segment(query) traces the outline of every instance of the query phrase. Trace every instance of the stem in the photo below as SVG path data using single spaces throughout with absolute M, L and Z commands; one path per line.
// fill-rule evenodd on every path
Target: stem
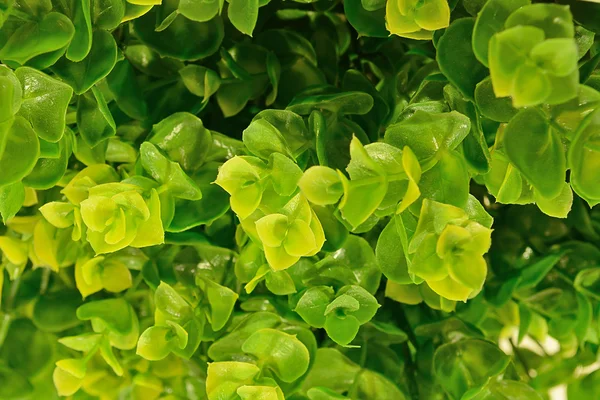
M 12 317 L 10 314 L 6 313 L 2 318 L 1 322 L 0 323 L 0 349 L 1 349 L 4 342 L 8 333 L 10 326 L 12 322 Z
M 46 291 L 48 287 L 51 270 L 47 268 L 46 267 L 43 271 L 41 283 L 40 288 L 40 293 L 41 295 L 45 294 Z
M 21 282 L 21 278 L 19 277 L 12 282 L 10 288 L 9 296 L 6 302 L 6 310 L 4 314 L 0 323 L 0 350 L 4 342 L 8 333 L 10 326 L 12 322 L 13 318 L 12 314 L 10 312 L 13 308 L 15 299 Z
M 360 364 L 361 367 L 364 367 L 367 357 L 367 344 L 368 344 L 367 340 L 363 340 L 363 345 L 361 349 Z
M 522 356 L 520 351 L 513 341 L 512 338 L 509 338 L 509 341 L 513 350 L 514 355 L 515 354 L 516 358 L 522 366 L 526 374 L 530 379 L 531 377 L 529 374 L 529 368 L 527 364 Z
M 414 400 L 419 400 L 419 392 L 418 387 L 416 383 L 416 374 L 417 376 L 416 366 L 413 360 L 408 343 L 404 342 L 402 345 L 403 357 L 406 364 L 405 374 L 406 374 L 410 397 Z

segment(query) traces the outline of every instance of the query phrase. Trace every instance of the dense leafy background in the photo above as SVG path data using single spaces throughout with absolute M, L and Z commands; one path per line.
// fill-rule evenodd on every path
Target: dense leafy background
M 600 118 L 600 3 L 579 1 L 531 2 L 527 0 L 126 0 L 0 0 L 0 399 L 158 399 L 259 400 L 414 399 L 448 400 L 545 399 L 559 385 L 574 400 L 597 398 L 600 391 L 600 208 Z

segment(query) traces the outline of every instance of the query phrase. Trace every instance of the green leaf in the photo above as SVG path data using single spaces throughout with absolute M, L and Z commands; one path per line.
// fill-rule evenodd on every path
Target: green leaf
M 156 180 L 160 183 L 166 186 L 174 197 L 190 200 L 198 200 L 202 198 L 202 193 L 195 183 L 182 169 L 180 165 L 176 162 L 171 161 L 166 157 L 150 142 L 144 142 L 140 148 L 140 154 L 141 162 L 145 170 Z
M 505 28 L 511 28 L 517 26 L 533 26 L 543 30 L 546 38 L 574 38 L 574 26 L 572 22 L 572 17 L 568 6 L 556 4 L 532 4 L 523 6 L 512 13 L 505 23 Z
M 497 398 L 508 398 L 515 397 L 525 400 L 541 400 L 542 396 L 531 387 L 522 382 L 508 380 L 494 381 L 492 380 L 481 389 L 477 391 L 477 393 L 472 395 L 468 394 L 462 399 L 469 400 L 485 400 Z
M 512 12 L 526 5 L 530 5 L 530 0 L 488 0 L 484 5 L 478 15 L 474 28 L 472 41 L 474 54 L 481 63 L 488 67 L 488 44 L 493 35 L 504 30 L 504 24 Z
M 3 172 L 0 175 L 0 186 L 14 183 L 19 181 L 29 174 L 34 167 L 40 153 L 40 146 L 38 138 L 36 134 L 27 120 L 21 116 L 17 116 L 4 122 L 0 123 L 0 170 Z
M 220 11 L 224 2 L 220 0 L 183 0 L 179 2 L 178 9 L 179 13 L 191 20 L 202 22 L 208 21 L 215 17 Z
M 65 127 L 65 122 L 67 110 L 73 91 L 68 85 L 32 68 L 26 67 L 21 67 L 14 72 L 22 84 L 23 101 L 18 114 L 28 120 L 39 137 L 44 140 L 51 142 L 57 142 L 62 138 Z
M 508 97 L 496 97 L 494 93 L 491 79 L 488 77 L 477 84 L 475 91 L 475 102 L 482 115 L 494 121 L 501 122 L 509 122 L 512 117 L 519 111 L 513 107 L 511 99 Z
M 92 46 L 92 37 L 91 4 L 91 0 L 76 0 L 73 5 L 73 15 L 72 19 L 74 23 L 75 30 L 73 38 L 66 51 L 66 57 L 73 62 L 78 62 L 84 59 L 90 51 Z
M 470 122 L 468 118 L 457 112 L 453 111 L 449 113 L 439 113 L 435 114 L 424 111 L 418 110 L 410 117 L 400 122 L 390 125 L 387 129 L 385 135 L 385 142 L 401 149 L 407 146 L 413 151 L 419 160 L 424 160 L 435 157 L 439 153 L 456 148 L 468 134 L 470 129 Z
M 330 168 L 321 166 L 314 166 L 305 171 L 298 183 L 298 185 L 303 193 L 311 203 L 323 206 L 330 204 L 334 204 L 339 200 L 343 193 L 343 187 L 339 176 L 336 171 Z
M 0 66 L 0 94 L 5 100 L 0 108 L 0 122 L 3 122 L 13 117 L 18 112 L 21 105 L 22 97 L 22 91 L 21 84 L 14 72 L 6 66 Z
M 436 350 L 433 360 L 435 373 L 439 383 L 453 399 L 460 399 L 468 390 L 486 383 L 488 379 L 502 373 L 508 366 L 510 359 L 499 348 L 487 341 L 476 339 L 467 339 L 452 343 L 444 344 Z
M 36 302 L 33 309 L 33 322 L 39 329 L 50 332 L 60 332 L 81 324 L 76 314 L 76 310 L 80 302 L 80 297 L 77 291 L 64 291 L 59 293 L 53 293 L 42 296 Z
M 197 283 L 204 292 L 210 306 L 210 314 L 208 314 L 208 319 L 210 322 L 213 330 L 217 331 L 223 328 L 228 321 L 231 315 L 239 295 L 229 288 L 206 279 L 198 279 Z
M 390 35 L 385 24 L 385 7 L 370 10 L 366 8 L 361 0 L 351 0 L 344 2 L 344 11 L 349 22 L 361 36 L 374 37 L 379 37 L 384 38 Z
M 189 113 L 175 113 L 153 126 L 152 133 L 148 141 L 154 144 L 166 153 L 171 160 L 179 163 L 184 170 L 189 171 L 197 170 L 204 163 L 212 148 L 212 136 L 209 130 L 204 127 L 201 120 Z
M 155 361 L 163 359 L 171 352 L 176 345 L 174 342 L 178 340 L 174 337 L 172 337 L 171 328 L 166 326 L 152 326 L 142 333 L 139 339 L 136 351 L 137 354 L 145 359 L 152 361 Z
M 131 305 L 124 298 L 115 298 L 113 299 L 99 300 L 83 304 L 77 308 L 77 318 L 81 320 L 90 320 L 98 326 L 104 326 L 110 331 L 120 335 L 127 335 L 136 330 L 137 322 L 137 317 Z
M 57 143 L 58 153 L 55 158 L 51 156 L 46 157 L 42 154 L 33 169 L 23 180 L 23 184 L 32 188 L 42 190 L 51 188 L 59 182 L 65 174 L 72 151 L 72 133 L 67 129 L 61 140 Z M 40 144 L 42 149 L 49 144 L 40 138 Z
M 600 112 L 595 111 L 585 118 L 578 128 L 573 141 L 568 152 L 568 164 L 571 168 L 570 183 L 574 191 L 592 206 L 600 203 L 600 188 L 598 185 L 598 175 L 594 173 L 599 165 L 600 161 L 598 157 L 600 150 L 598 143 L 597 129 L 600 125 Z
M 473 39 L 473 30 L 475 23 L 474 18 L 462 18 L 454 21 L 446 30 L 437 45 L 437 53 L 436 57 L 441 71 L 448 79 L 452 83 L 457 87 L 466 98 L 473 99 L 475 88 L 478 83 L 487 76 L 487 69 L 479 62 L 474 53 L 471 43 Z
M 217 400 L 237 396 L 237 389 L 245 385 L 253 383 L 255 377 L 260 373 L 260 369 L 255 365 L 250 363 L 233 361 L 221 362 L 209 363 L 206 382 L 206 391 L 209 400 Z
M 344 189 L 344 194 L 339 204 L 339 208 L 343 217 L 354 229 L 367 220 L 368 217 L 376 210 L 386 194 L 388 185 L 387 177 L 384 170 L 368 155 L 363 146 L 357 138 L 353 137 L 350 147 L 351 161 L 347 168 L 351 180 L 349 181 L 343 174 L 339 173 L 340 178 Z
M 98 88 L 94 87 L 89 91 L 79 97 L 77 105 L 77 123 L 81 136 L 90 147 L 94 147 L 106 139 L 115 135 L 116 131 L 116 125 L 102 92 Z
M 312 95 L 298 96 L 288 105 L 287 110 L 302 115 L 308 115 L 314 110 L 325 110 L 333 113 L 344 114 L 353 114 L 362 115 L 366 114 L 370 111 L 374 104 L 373 97 L 363 92 L 354 91 L 350 92 L 346 92 L 330 94 Z
M 307 371 L 309 364 L 309 354 L 307 349 L 303 343 L 299 341 L 296 337 L 274 329 L 267 329 L 258 330 L 248 338 L 242 345 L 242 350 L 256 357 L 263 366 L 270 369 L 280 379 L 285 382 L 292 382 L 300 377 Z
M 257 22 L 259 5 L 259 0 L 229 0 L 228 16 L 232 24 L 241 32 L 250 36 L 252 36 L 253 31 Z
M 320 328 L 325 325 L 325 312 L 334 295 L 333 291 L 331 288 L 323 286 L 316 286 L 308 289 L 301 297 L 296 306 L 295 311 L 309 324 L 314 327 Z
M 58 61 L 52 68 L 53 72 L 71 86 L 76 94 L 80 95 L 88 91 L 93 86 L 108 75 L 115 65 L 117 57 L 117 47 L 114 39 L 111 34 L 103 30 L 96 30 L 93 35 L 91 49 L 85 58 L 78 62 L 72 62 L 64 58 Z
M 132 118 L 140 120 L 144 120 L 148 114 L 147 106 L 140 87 L 136 79 L 134 71 L 130 62 L 125 59 L 116 63 L 114 67 L 106 78 L 106 81 L 111 92 L 115 98 L 116 103 L 122 111 Z
M 21 208 L 25 200 L 25 188 L 21 182 L 15 182 L 15 183 L 6 185 L 0 187 L 0 215 L 5 225 L 10 218 L 14 217 Z
M 516 26 L 493 35 L 489 43 L 489 62 L 490 74 L 493 86 L 494 92 L 497 97 L 506 97 L 514 94 L 513 83 L 518 69 L 525 64 L 531 50 L 545 39 L 544 31 L 533 26 Z
M 215 53 L 221 44 L 224 35 L 222 19 L 218 16 L 206 22 L 198 22 L 190 20 L 181 15 L 177 15 L 170 25 L 165 29 L 161 31 L 155 31 L 155 25 L 157 14 L 156 7 L 141 17 L 134 20 L 133 25 L 134 31 L 143 43 L 150 47 L 164 57 L 170 57 L 180 60 L 195 60 L 203 58 Z M 187 40 L 191 37 L 195 37 L 199 40 Z
M 564 148 L 558 135 L 540 112 L 534 109 L 528 109 L 519 112 L 508 124 L 504 132 L 504 146 L 508 157 L 534 188 L 544 197 L 551 198 L 558 196 L 563 189 L 566 170 L 566 158 Z M 522 132 L 528 132 L 528 135 L 523 135 Z
M 398 283 L 405 284 L 412 283 L 412 280 L 408 272 L 409 268 L 408 266 L 410 262 L 408 256 L 408 240 L 406 230 L 401 215 L 395 215 L 389 222 L 381 233 L 377 241 L 376 254 L 378 263 L 384 275 L 391 281 Z
M 201 66 L 193 65 L 188 65 L 178 71 L 187 89 L 196 96 L 203 97 L 203 101 L 207 102 L 212 95 L 220 88 L 221 80 L 218 74 L 212 70 Z M 180 2 L 180 7 L 182 6 L 183 2 Z M 217 3 L 215 0 L 213 4 Z
M 47 53 L 64 48 L 71 40 L 75 32 L 73 24 L 65 15 L 55 12 L 50 12 L 39 20 L 34 20 L 21 24 L 4 43 L 0 52 L 0 59 L 13 61 L 22 64 L 33 58 L 42 54 Z

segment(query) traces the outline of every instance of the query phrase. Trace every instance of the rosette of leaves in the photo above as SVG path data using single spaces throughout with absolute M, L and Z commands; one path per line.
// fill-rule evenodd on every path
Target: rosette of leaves
M 72 151 L 72 132 L 66 130 L 66 116 L 67 108 L 73 92 L 69 86 L 41 72 L 29 67 L 17 68 L 14 72 L 5 66 L 0 66 L 0 79 L 2 83 L 2 97 L 6 100 L 1 104 L 0 118 L 2 141 L 0 156 L 0 167 L 3 172 L 0 181 L 0 190 L 3 200 L 0 212 L 4 221 L 15 215 L 19 208 L 25 204 L 25 186 L 37 189 L 47 189 L 53 187 L 66 171 L 67 163 Z
M 420 192 L 417 184 L 421 177 L 421 165 L 410 148 L 406 147 L 402 150 L 384 143 L 372 143 L 364 147 L 355 136 L 350 145 L 351 160 L 347 168 L 350 179 L 340 172 L 324 166 L 313 166 L 306 171 L 299 183 L 302 193 L 313 203 L 319 206 L 325 206 L 338 203 L 337 207 L 343 219 L 351 229 L 358 229 L 365 222 L 369 227 L 378 221 L 377 217 L 403 211 L 419 197 Z
M 130 269 L 141 269 L 148 259 L 142 252 L 136 249 L 128 249 L 101 256 L 82 255 L 78 258 L 75 264 L 75 282 L 79 291 L 84 298 L 101 290 L 105 290 L 114 293 L 118 293 L 130 288 L 133 283 L 132 274 Z
M 317 328 L 325 328 L 328 335 L 333 341 L 343 346 L 351 343 L 358 333 L 360 326 L 371 320 L 379 307 L 376 299 L 362 287 L 353 285 L 342 287 L 336 294 L 331 287 L 321 286 L 314 286 L 306 290 L 296 304 L 295 311 L 310 325 Z
M 491 244 L 491 221 L 471 220 L 469 215 L 462 209 L 452 206 L 425 199 L 422 206 L 418 224 L 408 246 L 408 252 L 411 256 L 408 272 L 416 281 L 424 280 L 433 291 L 450 300 L 459 301 L 464 301 L 475 296 L 482 289 L 487 273 L 487 265 L 483 256 L 488 250 Z
M 241 367 L 258 372 L 245 385 L 251 385 L 275 387 L 288 397 L 299 391 L 300 386 L 308 374 L 316 353 L 316 339 L 310 330 L 271 312 L 260 311 L 239 315 L 224 335 L 214 342 L 209 348 L 208 352 L 215 363 L 208 366 L 230 366 L 236 369 Z M 241 385 L 227 385 L 229 376 L 222 376 L 214 374 L 214 387 L 220 387 L 220 390 L 236 390 Z M 235 360 L 244 360 L 241 366 Z M 207 382 L 207 391 L 211 397 L 209 386 Z M 274 352 L 274 348 L 280 348 L 281 351 Z M 209 380 L 211 380 L 211 374 L 209 369 Z M 263 389 L 268 392 L 274 389 Z
M 600 201 L 597 144 L 600 75 L 598 3 L 561 0 L 552 4 L 525 0 L 391 1 L 352 0 L 324 2 L 106 0 L 66 1 L 0 1 L 0 277 L 0 399 L 13 400 L 65 397 L 114 399 L 205 398 L 324 400 L 341 399 L 545 399 L 555 385 L 566 385 L 569 398 L 596 398 L 599 379 L 597 371 L 600 218 L 594 205 Z M 154 234 L 141 248 L 137 237 Z M 492 220 L 492 246 L 486 255 Z
M 243 362 L 231 361 L 219 362 L 209 364 L 207 376 L 206 388 L 208 399 L 219 399 L 225 397 L 237 396 L 241 399 L 263 398 L 267 399 L 280 400 L 285 399 L 282 391 L 273 380 L 266 378 L 259 378 L 260 372 L 260 368 L 253 364 Z
M 446 0 L 426 0 L 422 1 L 410 0 L 388 0 L 386 3 L 386 25 L 389 32 L 396 35 L 412 39 L 423 40 L 431 40 L 434 31 L 445 28 L 450 24 L 450 6 Z
M 74 224 L 78 232 L 75 238 L 82 238 L 90 244 L 96 254 L 110 253 L 124 248 L 128 246 L 137 247 L 144 247 L 162 243 L 164 234 L 160 211 L 160 202 L 157 191 L 153 188 L 146 192 L 142 186 L 124 182 L 114 182 L 101 184 L 85 189 L 87 197 L 77 204 L 56 202 L 47 204 L 42 212 L 49 222 L 58 228 L 66 228 Z M 77 181 L 70 189 L 76 190 Z
M 81 358 L 70 358 L 57 361 L 53 376 L 53 380 L 59 394 L 63 396 L 71 396 L 81 388 L 88 373 L 87 365 L 98 352 L 104 361 L 116 375 L 122 376 L 124 371 L 118 357 L 114 353 L 113 348 L 128 350 L 135 348 L 139 334 L 139 322 L 135 311 L 127 301 L 121 298 L 116 299 L 100 300 L 84 304 L 77 309 L 77 319 L 91 321 L 94 333 L 86 333 L 75 336 L 64 337 L 59 340 L 61 344 L 73 350 L 84 353 Z
M 187 300 L 172 287 L 163 282 L 157 287 L 154 296 L 156 307 L 154 317 L 155 324 L 147 329 L 141 334 L 136 350 L 137 354 L 148 360 L 160 360 L 172 353 L 188 359 L 193 355 L 202 341 L 211 339 L 216 332 L 222 329 L 228 321 L 238 296 L 235 292 L 228 288 L 220 285 L 207 278 L 198 275 L 196 281 L 199 288 L 191 291 L 186 291 L 188 296 Z
M 513 106 L 518 107 L 534 106 L 540 104 L 558 104 L 566 102 L 576 96 L 579 79 L 579 71 L 577 67 L 578 49 L 574 36 L 574 29 L 571 15 L 567 7 L 553 4 L 529 4 L 522 2 L 491 1 L 478 16 L 473 35 L 475 53 L 482 62 L 489 64 L 491 80 L 496 97 L 511 97 Z M 495 17 L 494 10 L 501 10 L 501 19 L 505 19 L 503 28 Z M 490 19 L 494 19 L 492 30 L 484 27 Z M 487 49 L 484 43 L 488 40 Z

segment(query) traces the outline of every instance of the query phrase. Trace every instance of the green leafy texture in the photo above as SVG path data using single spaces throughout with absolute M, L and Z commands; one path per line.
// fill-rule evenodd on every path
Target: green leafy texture
M 178 11 L 188 19 L 200 22 L 205 22 L 210 20 L 216 16 L 221 10 L 223 3 L 222 1 L 210 0 L 184 0 L 179 2 Z
M 452 83 L 460 90 L 463 95 L 469 99 L 473 99 L 475 88 L 477 84 L 487 75 L 487 69 L 479 62 L 474 53 L 471 43 L 473 39 L 473 30 L 475 23 L 474 18 L 463 18 L 455 21 L 450 25 L 438 42 L 436 58 L 441 71 L 448 79 Z
M 389 280 L 398 283 L 404 284 L 413 283 L 409 273 L 408 240 L 405 227 L 401 215 L 397 215 L 391 219 L 382 232 L 377 241 L 376 254 L 378 263 L 384 274 Z
M 284 382 L 291 382 L 297 379 L 305 373 L 309 364 L 309 354 L 307 349 L 302 342 L 292 335 L 287 334 L 274 329 L 266 329 L 258 330 L 248 338 L 242 345 L 242 350 L 256 357 L 257 361 L 262 367 L 272 370 L 275 375 Z
M 381 7 L 377 9 L 371 10 L 366 9 L 360 0 L 352 0 L 344 2 L 344 11 L 349 22 L 357 31 L 361 36 L 376 37 L 385 37 L 389 36 L 385 23 L 385 7 Z
M 40 140 L 41 154 L 30 174 L 22 180 L 25 185 L 33 188 L 42 190 L 51 188 L 59 182 L 65 174 L 72 151 L 73 144 L 72 133 L 67 129 L 61 140 L 57 144 L 53 144 Z M 53 147 L 57 149 L 58 154 L 44 154 L 43 150 L 48 147 Z
M 282 209 L 282 213 L 275 213 L 267 215 L 257 220 L 255 226 L 258 237 L 262 243 L 268 263 L 275 271 L 283 270 L 288 268 L 298 261 L 301 257 L 315 255 L 321 248 L 325 240 L 323 229 L 317 217 L 304 197 L 298 194 L 289 201 Z
M 116 131 L 116 125 L 113 116 L 109 109 L 104 96 L 98 88 L 94 87 L 89 91 L 82 95 L 78 98 L 76 115 L 77 123 L 81 136 L 88 146 L 95 147 L 103 141 L 115 135 Z
M 568 164 L 571 168 L 570 183 L 574 191 L 592 206 L 600 203 L 600 191 L 598 188 L 598 175 L 593 173 L 599 161 L 598 156 L 599 151 L 597 131 L 600 124 L 600 113 L 595 111 L 587 116 L 580 125 L 568 152 Z
M 242 219 L 246 218 L 255 211 L 261 202 L 264 189 L 261 180 L 261 174 L 267 167 L 258 160 L 254 161 L 251 157 L 234 157 L 226 162 L 221 166 L 215 183 L 220 186 L 231 195 L 230 201 L 232 210 Z
M 190 200 L 198 200 L 202 198 L 202 193 L 195 183 L 182 169 L 179 163 L 171 161 L 160 152 L 155 145 L 149 142 L 144 142 L 140 148 L 140 156 L 142 165 L 147 172 L 157 181 L 163 185 L 174 197 Z
M 3 38 L 3 45 L 0 51 L 0 59 L 13 61 L 21 65 L 37 56 L 61 49 L 69 44 L 75 33 L 75 29 L 71 20 L 61 13 L 51 12 L 38 20 L 29 21 L 19 26 L 14 31 L 10 32 L 10 37 Z
M 239 295 L 227 287 L 218 284 L 209 280 L 197 280 L 197 283 L 206 295 L 209 305 L 210 312 L 206 314 L 213 330 L 217 331 L 223 328 L 228 321 Z
M 323 206 L 330 204 L 335 204 L 343 194 L 343 189 L 339 175 L 331 168 L 319 166 L 314 166 L 307 170 L 297 184 L 301 189 L 303 193 L 311 203 Z
M 473 221 L 469 221 L 469 217 L 465 211 L 459 208 L 426 199 L 423 203 L 419 220 L 416 230 L 409 244 L 408 253 L 413 254 L 410 266 L 409 273 L 419 278 L 412 277 L 414 283 L 420 283 L 423 279 L 434 292 L 447 299 L 455 301 L 465 301 L 480 291 L 486 278 L 487 266 L 483 256 L 491 246 L 491 230 Z
M 501 398 L 509 398 L 513 397 L 522 398 L 525 400 L 540 400 L 543 398 L 533 389 L 522 382 L 507 380 L 497 382 L 491 381 L 480 390 L 476 390 L 476 393 L 470 394 L 472 393 L 467 394 L 464 398 L 470 400 L 479 400 Z
M 80 0 L 73 3 L 73 14 L 72 21 L 74 22 L 75 32 L 66 52 L 66 57 L 73 62 L 78 62 L 84 59 L 90 51 L 92 47 L 92 36 L 93 38 L 91 15 L 91 0 Z
M 111 92 L 114 96 L 117 104 L 122 111 L 132 118 L 140 120 L 144 120 L 148 114 L 146 102 L 142 95 L 142 91 L 138 83 L 132 66 L 130 62 L 126 60 L 122 60 L 117 62 L 114 67 L 106 78 L 106 81 Z
M 94 32 L 92 39 L 92 46 L 88 54 L 81 61 L 75 62 L 70 61 L 65 58 L 58 61 L 52 68 L 53 72 L 72 87 L 75 93 L 80 95 L 88 91 L 93 86 L 108 75 L 115 65 L 117 58 L 117 46 L 111 34 L 103 30 L 98 30 Z
M 553 198 L 559 195 L 563 189 L 565 179 L 566 163 L 566 158 L 563 145 L 557 132 L 552 129 L 543 114 L 533 108 L 519 112 L 509 123 L 504 131 L 504 148 L 509 159 L 534 188 L 543 196 L 547 198 Z M 525 130 L 529 135 L 522 135 Z
M 554 386 L 566 386 L 571 398 L 594 398 L 597 375 L 589 372 L 597 358 L 599 234 L 597 146 L 599 91 L 598 3 L 564 0 L 531 4 L 525 0 L 374 0 L 296 3 L 207 0 L 0 0 L 0 288 L 0 398 L 7 400 L 66 397 L 77 399 L 160 398 L 354 400 L 550 398 Z M 511 350 L 507 357 L 492 343 Z
M 21 208 L 25 200 L 25 191 L 24 186 L 19 182 L 10 184 L 0 187 L 0 214 L 5 225 L 10 218 L 14 217 Z
M 574 27 L 572 21 L 572 17 L 568 7 L 556 4 L 534 4 L 521 7 L 511 14 L 504 24 L 507 29 L 515 26 L 524 25 L 534 26 L 543 30 L 547 38 L 572 38 L 574 35 Z
M 344 194 L 338 206 L 344 219 L 354 228 L 365 222 L 370 215 L 375 211 L 383 199 L 386 193 L 388 185 L 387 176 L 384 171 L 368 154 L 358 139 L 353 137 L 350 147 L 351 163 L 346 167 L 351 179 L 349 181 L 341 172 L 339 175 L 343 186 Z
M 3 122 L 13 117 L 19 110 L 22 100 L 22 88 L 20 82 L 14 72 L 6 66 L 0 66 L 0 92 L 4 100 L 0 109 L 0 122 Z
M 506 24 L 507 29 L 494 35 L 489 42 L 489 67 L 495 94 L 499 97 L 512 96 L 513 106 L 518 107 L 532 106 L 543 103 L 558 104 L 571 99 L 577 95 L 577 84 L 579 72 L 576 65 L 577 44 L 573 39 L 573 32 L 561 32 L 561 18 L 552 16 L 554 12 L 532 5 L 523 7 L 512 14 Z M 565 10 L 558 5 L 558 10 L 560 14 Z M 549 21 L 554 17 L 554 21 Z
M 460 399 L 470 389 L 485 384 L 489 378 L 502 373 L 508 366 L 510 359 L 497 347 L 491 343 L 476 339 L 469 339 L 443 345 L 436 350 L 433 360 L 435 373 L 446 393 L 453 399 Z
M 445 28 L 449 25 L 450 15 L 450 8 L 446 0 L 429 0 L 422 2 L 414 1 L 395 0 L 386 2 L 386 27 L 390 33 L 403 37 L 420 40 L 428 40 L 432 38 L 432 31 Z
M 40 154 L 40 143 L 36 134 L 27 120 L 19 115 L 4 122 L 0 123 L 0 170 L 3 172 L 0 175 L 0 186 L 18 182 L 31 172 Z
M 215 92 L 220 88 L 221 80 L 218 74 L 214 71 L 204 67 L 195 65 L 188 65 L 178 71 L 187 89 L 196 96 L 203 97 L 203 103 L 206 103 Z M 212 2 L 211 4 L 216 4 L 216 2 Z M 182 4 L 180 1 L 180 8 Z
M 478 60 L 484 65 L 488 67 L 488 44 L 490 40 L 495 34 L 504 30 L 504 24 L 513 11 L 530 4 L 530 0 L 491 0 L 486 2 L 477 17 L 473 31 L 472 41 L 473 51 Z
M 252 36 L 253 31 L 257 22 L 259 5 L 259 0 L 229 0 L 228 15 L 230 21 L 239 31 L 247 35 Z
M 206 391 L 209 400 L 214 400 L 236 396 L 238 388 L 253 383 L 256 376 L 260 373 L 260 369 L 256 365 L 243 362 L 230 361 L 226 362 L 221 362 L 209 363 L 206 382 Z
M 175 113 L 154 126 L 149 141 L 165 152 L 171 160 L 179 163 L 184 170 L 189 171 L 195 171 L 204 163 L 211 150 L 213 140 L 210 131 L 203 126 L 202 121 L 193 115 L 188 113 Z
M 111 253 L 127 246 L 144 247 L 164 243 L 164 233 L 160 213 L 160 201 L 156 190 L 152 189 L 147 200 L 140 194 L 137 186 L 123 183 L 109 183 L 96 186 L 89 191 L 89 197 L 81 202 L 81 217 L 88 230 L 86 239 L 97 254 Z
M 458 112 L 442 113 L 436 114 L 425 111 L 418 110 L 410 117 L 400 122 L 390 125 L 386 131 L 385 136 L 385 142 L 399 148 L 403 148 L 407 146 L 413 151 L 419 160 L 426 160 L 438 157 L 445 151 L 454 149 L 462 142 L 469 132 L 470 128 L 470 122 L 468 118 Z
M 480 111 L 483 116 L 497 122 L 509 122 L 518 110 L 513 107 L 510 98 L 506 97 L 496 97 L 493 90 L 493 86 L 490 78 L 488 77 L 477 84 L 475 91 L 475 102 Z
M 19 114 L 29 121 L 39 138 L 51 142 L 56 142 L 60 140 L 64 133 L 67 107 L 71 99 L 73 91 L 69 86 L 55 79 L 32 68 L 26 67 L 16 69 L 15 73 L 21 83 L 23 96 Z
M 217 51 L 222 42 L 224 33 L 222 20 L 218 16 L 206 22 L 198 22 L 190 20 L 181 15 L 176 15 L 174 20 L 166 29 L 159 31 L 155 31 L 155 24 L 157 12 L 153 9 L 139 18 L 135 19 L 133 23 L 133 29 L 143 43 L 149 46 L 162 56 L 174 58 L 180 60 L 196 60 L 209 56 Z M 200 38 L 203 40 L 188 40 L 190 37 Z

